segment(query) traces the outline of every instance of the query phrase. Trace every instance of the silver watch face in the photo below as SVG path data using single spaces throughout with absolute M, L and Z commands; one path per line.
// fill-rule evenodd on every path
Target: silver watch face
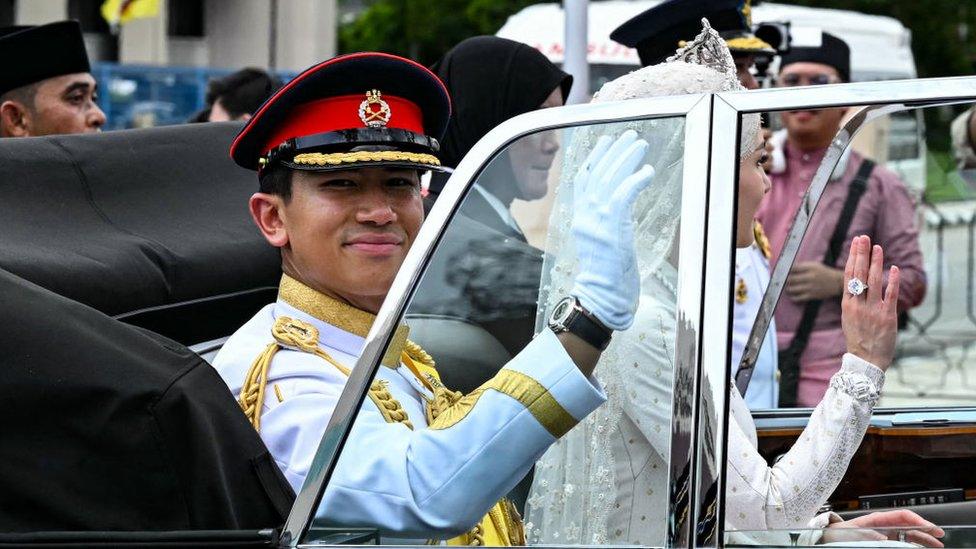
M 574 309 L 575 299 L 571 297 L 566 297 L 559 301 L 555 306 L 550 317 L 550 324 L 565 329 L 565 322 L 568 320 Z

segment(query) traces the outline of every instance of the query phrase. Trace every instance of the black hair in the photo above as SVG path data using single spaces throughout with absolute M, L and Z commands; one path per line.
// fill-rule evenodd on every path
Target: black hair
M 279 195 L 286 201 L 291 198 L 292 184 L 292 170 L 280 164 L 277 164 L 263 170 L 259 176 L 260 191 L 264 193 Z
M 235 119 L 245 114 L 253 114 L 267 98 L 271 96 L 282 84 L 279 79 L 260 69 L 254 68 L 245 68 L 222 78 L 210 81 L 205 101 L 212 106 L 217 100 L 231 117 Z
M 10 90 L 3 94 L 0 94 L 0 103 L 7 101 L 17 101 L 33 111 L 34 108 L 35 98 L 40 82 L 35 82 Z
M 201 123 L 208 122 L 211 110 L 211 107 L 208 106 L 200 110 L 193 114 L 187 119 L 187 123 Z

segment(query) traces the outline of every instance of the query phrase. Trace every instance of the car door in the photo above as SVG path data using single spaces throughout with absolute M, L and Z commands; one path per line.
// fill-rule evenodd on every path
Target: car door
M 798 264 L 822 260 L 829 240 L 833 236 L 859 162 L 866 157 L 876 164 L 845 238 L 868 233 L 876 243 L 886 247 L 890 261 L 902 264 L 903 295 L 896 355 L 866 433 L 843 478 L 823 507 L 850 518 L 876 511 L 909 508 L 947 530 L 946 546 L 971 546 L 975 541 L 969 528 L 976 516 L 976 386 L 971 384 L 971 351 L 976 332 L 972 311 L 974 239 L 972 190 L 958 173 L 951 158 L 949 124 L 956 115 L 971 107 L 976 88 L 973 78 L 868 83 L 775 90 L 727 95 L 728 109 L 737 113 L 765 110 L 774 120 L 784 113 L 809 112 L 812 118 L 831 109 L 846 109 L 845 121 L 821 161 L 776 138 L 779 163 L 789 156 L 791 173 L 773 174 L 773 184 L 806 194 L 796 210 L 765 212 L 767 220 L 780 227 L 773 239 L 772 277 L 741 364 L 732 364 L 732 373 L 750 369 L 758 357 L 770 318 L 775 320 L 780 357 L 777 381 L 786 377 L 782 351 L 793 347 L 808 300 L 801 284 L 794 284 Z M 823 299 L 827 312 L 818 317 L 800 363 L 800 403 L 753 411 L 760 453 L 773 465 L 800 437 L 845 348 L 839 324 L 839 297 Z M 903 159 L 917 156 L 919 149 L 929 151 L 926 174 L 906 167 Z M 926 128 L 915 140 L 905 130 L 924 117 Z M 726 532 L 728 544 L 743 543 L 733 532 Z M 837 267 L 842 265 L 848 248 L 843 249 Z M 805 536 L 791 540 L 802 545 Z

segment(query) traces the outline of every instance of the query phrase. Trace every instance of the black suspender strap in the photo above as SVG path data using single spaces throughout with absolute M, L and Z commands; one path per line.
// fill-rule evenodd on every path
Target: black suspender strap
M 778 364 L 780 375 L 779 407 L 792 407 L 796 405 L 798 384 L 800 369 L 800 358 L 806 348 L 823 300 L 814 300 L 806 303 L 799 323 L 793 339 L 788 347 L 778 352 Z M 835 267 L 859 202 L 867 187 L 869 177 L 876 163 L 868 159 L 864 159 L 849 187 L 848 193 L 829 243 L 827 251 L 822 262 L 829 267 Z

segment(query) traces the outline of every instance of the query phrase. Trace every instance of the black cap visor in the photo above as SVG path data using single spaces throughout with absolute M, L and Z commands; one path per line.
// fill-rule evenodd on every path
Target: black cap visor
M 262 160 L 262 168 L 278 162 L 291 169 L 307 171 L 326 171 L 365 167 L 401 167 L 450 173 L 451 169 L 442 166 L 435 154 L 439 149 L 439 141 L 431 137 L 402 129 L 384 128 L 358 128 L 328 132 L 288 140 L 268 153 Z

